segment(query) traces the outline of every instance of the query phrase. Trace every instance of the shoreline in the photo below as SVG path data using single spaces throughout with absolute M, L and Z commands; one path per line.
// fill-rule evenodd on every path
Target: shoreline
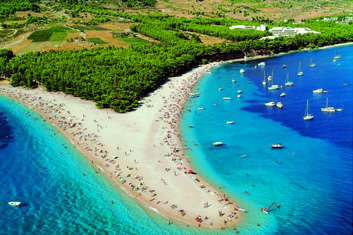
M 95 171 L 102 174 L 121 190 L 125 192 L 149 212 L 154 212 L 168 219 L 170 223 L 213 229 L 236 229 L 244 210 L 217 188 L 213 186 L 194 172 L 188 159 L 184 157 L 184 153 L 180 140 L 178 121 L 192 89 L 202 76 L 212 68 L 224 62 L 217 62 L 200 66 L 181 76 L 172 78 L 159 89 L 143 99 L 143 103 L 139 109 L 130 113 L 120 114 L 110 110 L 98 110 L 92 101 L 87 101 L 58 92 L 48 92 L 41 88 L 32 90 L 9 86 L 7 82 L 2 82 L 0 88 L 0 94 L 15 100 L 37 112 L 43 119 L 49 122 L 71 142 L 90 162 Z M 124 132 L 126 136 L 113 135 L 116 132 Z M 114 147 L 116 142 L 124 141 L 124 143 Z M 120 121 L 125 122 L 117 126 L 113 124 Z M 145 145 L 149 141 L 153 143 Z M 148 157 L 150 153 L 154 157 Z
M 99 110 L 92 101 L 83 100 L 60 92 L 46 92 L 42 87 L 32 90 L 10 87 L 5 81 L 0 84 L 0 94 L 16 100 L 35 111 L 44 119 L 49 122 L 69 140 L 91 163 L 96 172 L 101 173 L 120 189 L 126 193 L 144 208 L 165 217 L 170 221 L 203 228 L 218 229 L 232 228 L 236 231 L 242 217 L 242 210 L 232 199 L 201 176 L 185 173 L 192 169 L 189 159 L 185 158 L 184 147 L 181 143 L 179 121 L 190 94 L 199 80 L 211 69 L 222 64 L 263 59 L 307 50 L 303 49 L 274 55 L 257 56 L 210 63 L 211 64 L 202 65 L 178 77 L 171 78 L 159 88 L 143 99 L 140 107 L 135 111 L 128 113 L 120 114 L 108 109 Z M 349 42 L 310 50 L 324 49 L 353 44 Z M 203 219 L 202 223 L 194 221 L 199 215 Z

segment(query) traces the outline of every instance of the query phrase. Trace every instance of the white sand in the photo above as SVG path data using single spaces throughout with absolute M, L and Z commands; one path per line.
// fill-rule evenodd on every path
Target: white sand
M 192 225 L 205 227 L 218 228 L 231 226 L 238 222 L 240 212 L 235 209 L 236 204 L 221 192 L 210 185 L 198 175 L 188 174 L 183 173 L 190 170 L 190 165 L 184 157 L 179 137 L 178 119 L 183 106 L 189 95 L 193 86 L 204 73 L 217 63 L 201 66 L 179 77 L 173 78 L 142 101 L 142 105 L 136 111 L 120 114 L 108 109 L 101 110 L 97 109 L 94 103 L 57 92 L 47 92 L 43 89 L 28 90 L 21 88 L 14 88 L 4 84 L 0 88 L 0 93 L 14 98 L 31 107 L 52 123 L 60 130 L 89 158 L 96 169 L 102 169 L 104 174 L 146 207 L 156 211 L 174 221 L 180 221 Z M 196 216 L 201 216 L 204 222 L 200 223 L 195 221 Z M 185 216 L 178 210 L 184 210 Z M 225 215 L 219 216 L 220 211 Z M 206 186 L 201 189 L 200 184 Z M 206 209 L 205 202 L 209 205 Z

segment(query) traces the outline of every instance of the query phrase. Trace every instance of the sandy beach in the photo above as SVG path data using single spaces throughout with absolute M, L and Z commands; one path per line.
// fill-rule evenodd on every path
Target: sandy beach
M 51 123 L 69 139 L 91 162 L 97 173 L 103 174 L 136 200 L 144 207 L 168 218 L 170 223 L 180 222 L 193 226 L 205 228 L 222 229 L 229 227 L 235 229 L 241 218 L 241 214 L 247 212 L 218 189 L 210 184 L 193 170 L 184 154 L 183 147 L 180 142 L 180 136 L 178 124 L 182 110 L 195 84 L 208 70 L 222 62 L 218 62 L 201 66 L 181 76 L 172 78 L 160 88 L 155 91 L 141 101 L 141 105 L 136 111 L 120 114 L 108 109 L 98 109 L 92 101 L 88 101 L 58 92 L 48 92 L 42 88 L 32 89 L 16 88 L 9 86 L 7 82 L 2 82 L 0 88 L 0 94 L 15 99 L 36 111 L 45 119 Z

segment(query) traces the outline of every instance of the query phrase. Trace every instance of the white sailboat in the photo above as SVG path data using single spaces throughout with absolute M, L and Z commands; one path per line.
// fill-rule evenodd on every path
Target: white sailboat
M 267 82 L 266 81 L 266 71 L 264 71 L 264 78 L 262 82 L 262 85 L 265 86 L 266 86 Z
M 329 107 L 328 104 L 328 98 L 326 98 L 326 106 L 322 108 L 321 109 L 322 112 L 326 112 L 331 113 L 335 112 L 337 110 L 333 107 Z
M 309 67 L 315 67 L 317 65 L 312 62 L 312 59 L 311 57 Z
M 273 69 L 271 75 L 269 75 L 267 79 L 268 81 L 272 81 L 273 77 Z
M 304 74 L 301 68 L 301 61 L 299 61 L 298 70 L 297 76 L 298 74 L 298 76 L 302 76 Z
M 342 57 L 339 55 L 337 55 L 337 51 L 336 49 L 335 54 L 336 54 L 333 59 L 333 62 L 335 62 Z
M 305 116 L 304 114 L 303 120 L 306 121 L 314 119 L 314 116 L 313 115 L 309 113 L 309 103 L 307 99 L 306 111 Z
M 268 87 L 268 90 L 276 90 L 280 88 L 280 86 L 276 84 L 273 84 L 273 70 L 272 72 L 271 83 L 272 85 Z
M 287 73 L 287 78 L 286 79 L 285 86 L 289 86 L 288 87 L 293 85 L 295 83 L 290 81 L 289 80 L 289 73 Z

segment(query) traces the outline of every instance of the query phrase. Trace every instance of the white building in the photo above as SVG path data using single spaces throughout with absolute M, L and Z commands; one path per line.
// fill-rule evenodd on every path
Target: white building
M 256 26 L 240 25 L 234 25 L 228 28 L 232 30 L 233 29 L 253 29 L 261 31 L 265 31 L 267 30 L 267 26 L 262 24 L 262 25 L 256 27 Z
M 300 35 L 310 33 L 320 33 L 312 30 L 308 28 L 300 28 L 282 27 L 274 27 L 269 30 L 273 35 L 278 36 L 292 36 L 300 34 Z

